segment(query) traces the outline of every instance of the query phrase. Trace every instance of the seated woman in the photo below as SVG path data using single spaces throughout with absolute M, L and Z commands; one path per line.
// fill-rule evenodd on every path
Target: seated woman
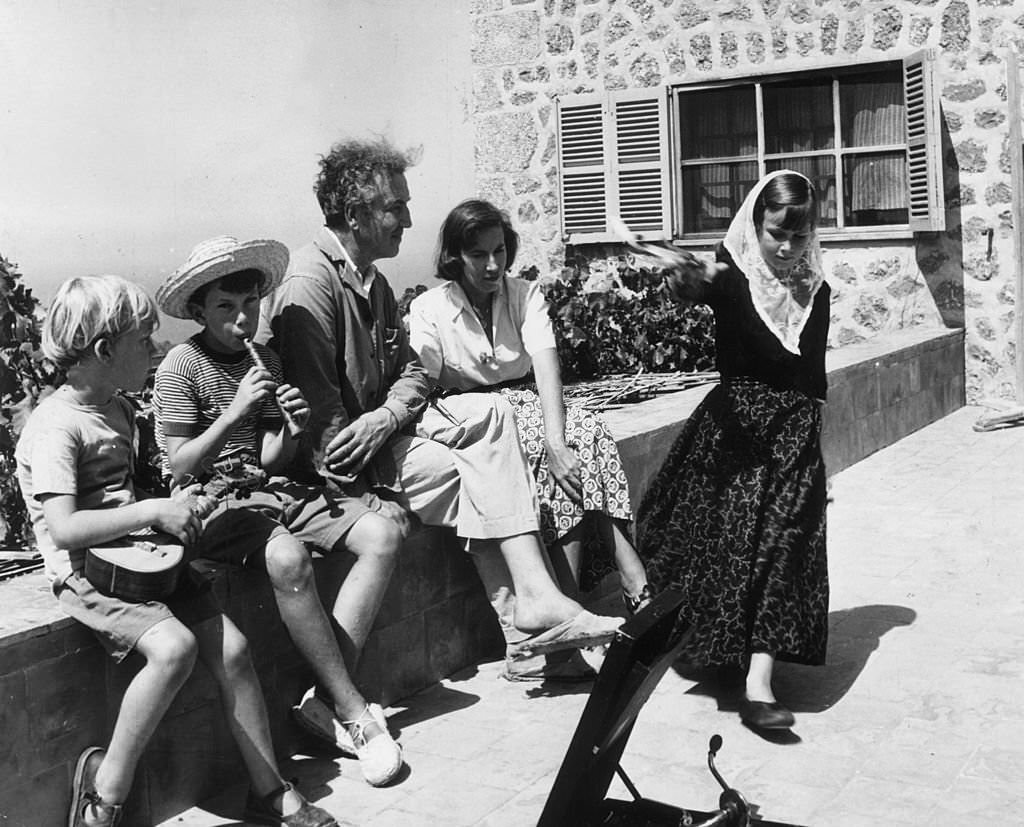
M 520 437 L 537 484 L 543 539 L 550 552 L 564 591 L 574 590 L 579 582 L 585 518 L 592 519 L 605 548 L 613 548 L 627 609 L 633 613 L 650 601 L 645 572 L 626 531 L 632 516 L 628 495 L 628 486 L 616 446 L 600 419 L 580 407 L 566 409 L 553 331 L 545 299 L 537 283 L 505 277 L 517 252 L 518 236 L 506 215 L 487 201 L 467 199 L 450 212 L 441 229 L 436 276 L 446 281 L 412 301 L 409 320 L 411 345 L 442 392 L 489 392 L 503 394 L 513 405 Z M 531 370 L 538 391 L 530 390 Z

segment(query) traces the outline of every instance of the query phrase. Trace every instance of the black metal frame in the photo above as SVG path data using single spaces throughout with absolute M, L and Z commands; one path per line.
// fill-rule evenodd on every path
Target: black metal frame
M 623 625 L 609 650 L 539 820 L 538 827 L 663 827 L 702 826 L 741 827 L 751 824 L 761 827 L 798 827 L 787 823 L 751 820 L 746 803 L 738 792 L 727 787 L 713 768 L 715 745 L 709 755 L 709 764 L 724 789 L 719 801 L 719 810 L 711 812 L 691 810 L 642 798 L 618 764 L 640 711 L 688 639 L 691 630 L 677 628 L 677 618 L 683 598 L 677 592 L 665 591 L 640 613 Z M 613 777 L 617 772 L 635 799 L 624 801 L 606 798 Z

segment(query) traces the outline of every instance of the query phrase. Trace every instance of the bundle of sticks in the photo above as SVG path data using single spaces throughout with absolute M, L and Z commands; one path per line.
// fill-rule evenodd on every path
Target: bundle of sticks
M 608 376 L 596 381 L 566 386 L 563 393 L 567 402 L 592 411 L 601 411 L 649 398 L 658 394 L 670 393 L 709 383 L 719 381 L 718 371 L 677 372 L 661 374 L 645 374 L 641 371 L 634 375 L 618 375 Z
M 42 569 L 44 565 L 41 553 L 33 551 L 0 550 L 0 580 L 5 580 L 18 575 Z

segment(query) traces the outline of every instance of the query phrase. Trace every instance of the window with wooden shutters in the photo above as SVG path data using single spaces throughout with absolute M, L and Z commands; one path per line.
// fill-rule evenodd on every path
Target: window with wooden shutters
M 790 167 L 815 181 L 821 201 L 820 228 L 826 232 L 880 234 L 943 229 L 944 213 L 938 97 L 932 80 L 931 51 L 898 61 L 775 75 L 672 88 L 670 100 L 647 89 L 567 98 L 559 103 L 563 230 L 573 243 L 614 240 L 608 222 L 617 215 L 632 229 L 650 238 L 707 239 L 720 237 L 751 186 L 766 172 Z
M 670 233 L 667 135 L 668 131 L 666 91 L 637 90 L 570 97 L 558 102 L 558 124 L 563 231 L 572 244 L 616 240 L 609 223 L 618 216 L 633 230 L 649 238 L 668 238 Z

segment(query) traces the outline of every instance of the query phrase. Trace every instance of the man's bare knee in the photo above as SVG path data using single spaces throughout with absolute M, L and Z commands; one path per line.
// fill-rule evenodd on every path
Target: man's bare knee
M 403 539 L 401 528 L 394 521 L 375 513 L 367 513 L 356 522 L 345 537 L 344 547 L 358 557 L 372 556 L 383 562 L 388 561 L 393 563 L 396 558 Z

